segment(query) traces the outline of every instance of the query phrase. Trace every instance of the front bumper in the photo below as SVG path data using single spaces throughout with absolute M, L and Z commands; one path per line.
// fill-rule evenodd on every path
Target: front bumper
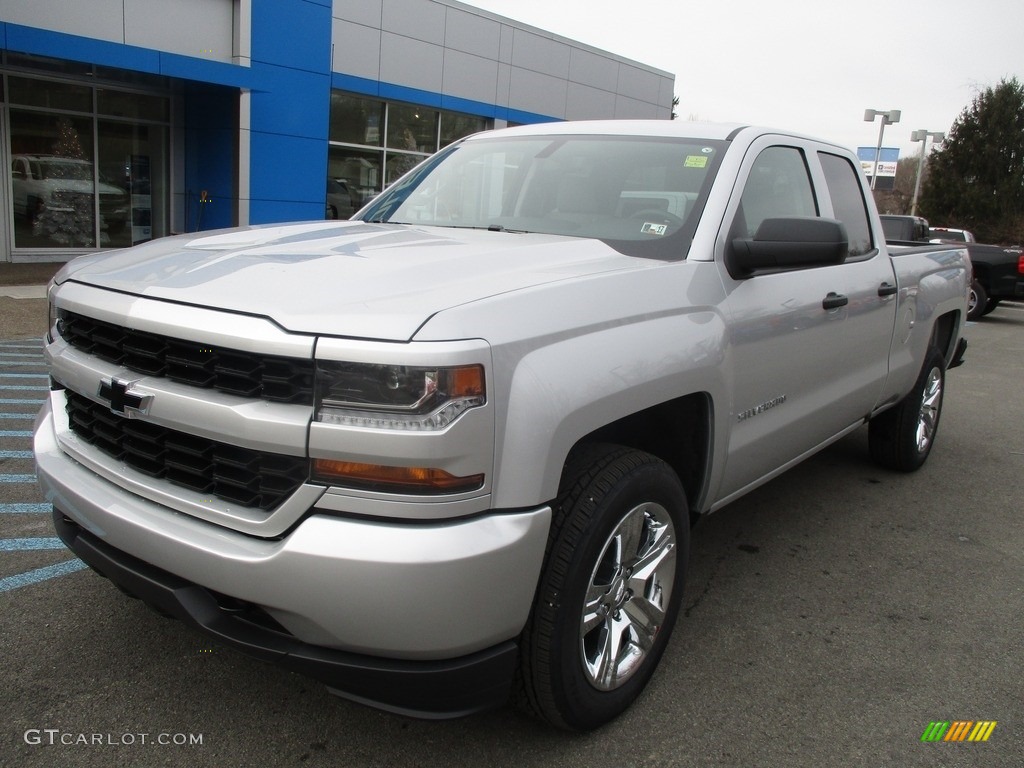
M 130 593 L 250 654 L 322 680 L 339 694 L 388 709 L 426 716 L 456 716 L 500 703 L 507 693 L 516 654 L 515 640 L 528 616 L 544 551 L 551 512 L 549 507 L 446 521 L 386 521 L 328 514 L 314 508 L 281 538 L 267 539 L 246 535 L 175 511 L 127 491 L 74 461 L 59 448 L 51 405 L 47 403 L 36 420 L 35 445 L 39 483 L 54 508 L 57 533 L 78 556 Z
M 507 700 L 517 658 L 517 646 L 512 640 L 460 658 L 440 661 L 408 661 L 383 659 L 305 644 L 288 634 L 263 625 L 239 604 L 228 602 L 202 587 L 154 567 L 102 543 L 55 508 L 54 525 L 59 536 L 78 557 L 129 594 L 244 653 L 323 682 L 337 695 L 387 710 L 420 717 L 437 718 L 457 717 L 499 706 Z

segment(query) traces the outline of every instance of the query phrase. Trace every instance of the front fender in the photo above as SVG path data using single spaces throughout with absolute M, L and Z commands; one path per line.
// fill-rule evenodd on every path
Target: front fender
M 562 468 L 571 448 L 585 436 L 606 425 L 643 410 L 692 393 L 707 393 L 713 401 L 723 401 L 726 389 L 723 372 L 727 340 L 726 325 L 716 309 L 706 308 L 679 310 L 623 325 L 604 327 L 559 340 L 530 352 L 522 357 L 512 372 L 505 428 L 496 445 L 496 472 L 493 490 L 495 507 L 508 508 L 525 506 L 556 497 Z

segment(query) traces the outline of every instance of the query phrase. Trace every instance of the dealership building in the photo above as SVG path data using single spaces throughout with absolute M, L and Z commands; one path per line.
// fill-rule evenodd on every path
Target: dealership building
M 420 160 L 458 138 L 483 129 L 554 120 L 605 118 L 670 118 L 675 78 L 666 72 L 452 0 L 88 0 L 4 0 L 0 8 L 0 159 L 8 170 L 0 184 L 0 261 L 59 261 L 98 249 L 122 247 L 172 233 L 316 218 L 344 218 Z

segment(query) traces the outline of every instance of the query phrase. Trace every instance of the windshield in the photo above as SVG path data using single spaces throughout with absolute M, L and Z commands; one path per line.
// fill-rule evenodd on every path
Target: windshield
M 684 258 L 726 143 L 717 141 L 636 137 L 558 135 L 475 139 L 459 144 L 432 157 L 377 198 L 358 218 L 368 221 L 541 233 L 601 239 L 623 253 L 658 258 Z
M 963 230 L 939 229 L 929 229 L 928 236 L 930 240 L 940 240 L 950 242 L 966 242 L 967 238 L 966 234 Z
M 34 162 L 36 178 L 51 179 L 92 180 L 92 165 L 86 161 L 71 159 L 55 158 Z

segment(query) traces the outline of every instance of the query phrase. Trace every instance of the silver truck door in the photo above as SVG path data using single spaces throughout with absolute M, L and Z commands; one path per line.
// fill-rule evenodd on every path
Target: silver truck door
M 871 410 L 885 383 L 895 310 L 895 276 L 886 251 L 879 252 L 872 240 L 858 172 L 843 155 L 831 155 L 822 161 L 815 145 L 795 140 L 783 146 L 763 138 L 748 153 L 715 251 L 727 293 L 725 308 L 731 327 L 730 350 L 733 386 L 726 465 L 717 497 L 721 503 L 778 473 L 799 458 L 860 422 Z M 739 278 L 729 274 L 723 257 L 733 238 L 752 238 L 765 219 L 790 217 L 843 218 L 850 243 L 849 253 L 835 264 L 768 270 Z

